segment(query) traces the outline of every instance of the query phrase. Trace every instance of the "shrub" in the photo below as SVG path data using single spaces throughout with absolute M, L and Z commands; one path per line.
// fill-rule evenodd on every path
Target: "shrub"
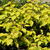
M 47 46 L 50 41 L 50 6 L 46 4 L 40 4 L 36 3 L 36 4 L 33 2 L 27 3 L 19 8 L 14 7 L 17 5 L 13 4 L 15 3 L 9 2 L 8 3 L 0 7 L 0 43 L 5 46 L 8 45 L 6 46 L 11 46 L 9 45 L 13 46 L 14 45 L 18 48 L 22 47 L 23 49 L 24 46 L 28 48 L 25 49 L 30 50 L 37 50 L 38 47 L 38 50 L 42 49 L 43 50 L 49 50 L 49 48 L 45 47 L 47 48 L 43 48 L 40 46 Z

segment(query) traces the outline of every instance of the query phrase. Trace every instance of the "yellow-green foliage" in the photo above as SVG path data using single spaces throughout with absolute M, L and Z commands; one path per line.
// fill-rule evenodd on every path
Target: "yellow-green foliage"
M 50 6 L 46 4 L 35 4 L 34 2 L 28 3 L 27 3 L 20 8 L 16 8 L 14 3 L 8 2 L 8 3 L 4 5 L 1 7 L 0 8 L 0 27 L 3 27 L 1 28 L 6 30 L 6 33 L 2 33 L 4 32 L 0 33 L 0 42 L 1 44 L 9 46 L 10 44 L 12 47 L 13 44 L 17 45 L 15 46 L 18 47 L 22 45 L 23 45 L 24 42 L 25 46 L 28 46 L 28 50 L 38 50 L 35 48 L 37 48 L 36 46 L 38 46 L 38 48 L 40 48 L 41 48 L 40 45 L 45 44 L 46 46 L 48 42 L 49 44 L 50 40 Z M 46 49 L 43 48 L 42 50 L 50 50 L 46 48 Z M 40 49 L 38 49 L 39 50 L 40 50 Z

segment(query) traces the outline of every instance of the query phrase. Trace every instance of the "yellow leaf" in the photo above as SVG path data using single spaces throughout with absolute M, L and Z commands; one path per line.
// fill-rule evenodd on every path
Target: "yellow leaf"
M 42 42 L 40 41 L 38 41 L 38 46 L 42 44 Z
M 0 6 L 0 10 L 3 10 L 2 6 L 1 8 Z
M 25 34 L 26 33 L 26 29 L 24 28 L 22 28 L 22 30 Z

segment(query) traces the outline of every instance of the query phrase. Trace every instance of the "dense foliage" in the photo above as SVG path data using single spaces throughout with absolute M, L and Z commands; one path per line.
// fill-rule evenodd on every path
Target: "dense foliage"
M 8 2 L 8 3 L 0 7 L 0 43 L 5 46 L 8 45 L 6 46 L 11 46 L 9 45 L 13 46 L 14 45 L 18 48 L 22 47 L 22 48 L 26 47 L 26 50 L 50 50 L 50 48 L 46 48 L 49 46 L 50 47 L 48 44 L 50 44 L 50 6 L 46 4 L 42 4 L 38 3 L 35 4 L 34 2 L 29 2 L 25 4 L 19 8 L 16 8 L 16 4 L 15 4 L 12 2 Z M 45 48 L 42 48 L 43 47 Z
M 1 6 L 9 2 L 10 1 L 15 3 L 17 7 L 18 6 L 19 7 L 27 2 L 27 0 L 4 0 L 0 0 L 0 4 Z M 28 0 L 29 1 L 31 0 Z M 18 4 L 17 5 L 17 3 L 18 3 Z

